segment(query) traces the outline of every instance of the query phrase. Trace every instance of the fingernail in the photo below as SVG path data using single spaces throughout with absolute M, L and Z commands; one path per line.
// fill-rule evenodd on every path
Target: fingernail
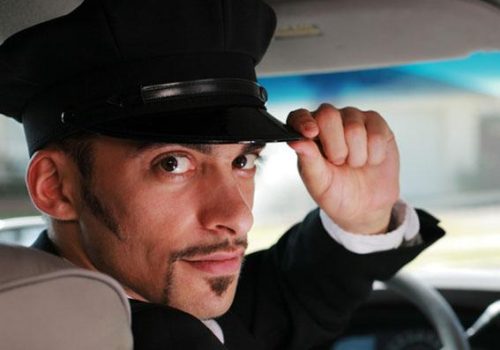
M 346 159 L 346 157 L 338 157 L 340 158 L 335 158 L 333 161 L 334 164 L 337 165 L 343 165 L 345 163 Z
M 308 132 L 312 132 L 316 131 L 317 126 L 316 125 L 314 122 L 308 122 L 306 123 L 305 123 L 303 127 L 304 127 L 304 131 Z

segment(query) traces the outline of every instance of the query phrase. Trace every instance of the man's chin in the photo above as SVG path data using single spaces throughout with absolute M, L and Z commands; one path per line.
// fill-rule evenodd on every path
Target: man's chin
M 229 281 L 218 278 L 210 281 L 210 290 L 203 294 L 205 295 L 196 296 L 192 295 L 189 299 L 184 299 L 178 303 L 173 300 L 170 306 L 177 308 L 194 316 L 201 320 L 211 319 L 221 316 L 227 312 L 231 306 L 234 298 L 236 287 L 234 281 Z M 231 285 L 226 286 L 227 282 Z
M 201 320 L 213 319 L 221 316 L 225 314 L 229 309 L 232 303 L 232 299 L 222 301 L 218 300 L 217 303 L 206 300 L 206 303 L 203 305 L 190 305 L 186 307 L 181 305 L 177 306 L 172 304 L 172 307 L 180 309 L 180 310 L 190 314 L 195 317 Z

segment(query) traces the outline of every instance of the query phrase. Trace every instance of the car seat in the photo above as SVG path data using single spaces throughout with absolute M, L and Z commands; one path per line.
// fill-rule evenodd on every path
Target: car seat
M 61 258 L 30 248 L 0 244 L 0 348 L 12 350 L 55 350 L 64 349 L 81 350 L 85 349 L 128 350 L 133 349 L 130 308 L 126 295 L 119 284 L 111 278 L 103 274 L 78 268 Z

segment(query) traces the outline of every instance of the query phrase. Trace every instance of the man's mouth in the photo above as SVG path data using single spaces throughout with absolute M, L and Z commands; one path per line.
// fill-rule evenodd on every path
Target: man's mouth
M 181 259 L 192 267 L 209 274 L 216 275 L 233 275 L 239 271 L 244 254 L 244 250 L 239 249 L 231 252 L 218 252 L 206 255 Z

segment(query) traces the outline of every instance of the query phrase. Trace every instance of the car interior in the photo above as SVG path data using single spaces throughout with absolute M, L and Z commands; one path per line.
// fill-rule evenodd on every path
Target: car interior
M 132 349 L 132 342 L 130 307 L 123 289 L 116 281 L 103 274 L 77 268 L 68 262 L 44 252 L 20 246 L 0 245 L 0 306 L 2 313 L 0 320 L 0 336 L 2 348 L 11 349 Z
M 268 52 L 257 68 L 259 80 L 269 91 L 269 111 L 284 121 L 288 112 L 299 107 L 313 107 L 324 101 L 340 106 L 352 105 L 381 112 L 395 133 L 400 148 L 402 197 L 414 206 L 425 208 L 442 220 L 447 236 L 388 282 L 375 282 L 373 293 L 354 315 L 345 332 L 332 344 L 325 345 L 325 350 L 500 349 L 500 191 L 500 51 L 500 0 L 428 0 L 412 1 L 390 0 L 267 0 L 278 15 L 278 27 Z M 130 312 L 125 295 L 117 283 L 107 276 L 78 269 L 61 260 L 21 246 L 29 246 L 45 224 L 30 204 L 22 183 L 28 158 L 20 126 L 3 117 L 0 121 L 0 348 L 28 349 L 131 349 Z M 266 148 L 265 162 L 258 173 L 255 209 L 256 222 L 249 251 L 265 248 L 277 240 L 277 235 L 300 219 L 314 206 L 299 182 L 293 156 L 285 145 L 271 145 Z M 0 4 L 0 42 L 22 29 L 69 12 L 80 4 L 82 0 L 2 0 Z

